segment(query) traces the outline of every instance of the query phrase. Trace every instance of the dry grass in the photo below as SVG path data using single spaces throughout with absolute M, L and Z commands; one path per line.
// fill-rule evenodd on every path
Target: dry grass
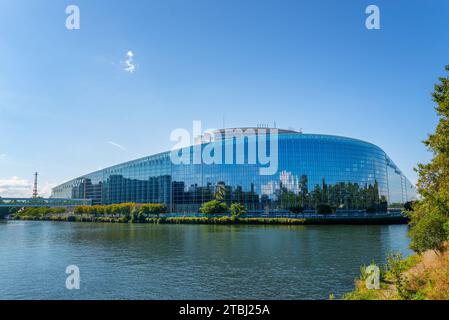
M 361 280 L 356 280 L 356 289 L 352 292 L 344 295 L 343 299 L 348 300 L 398 300 L 399 297 L 394 286 L 390 284 L 382 283 L 381 285 L 381 289 L 377 290 L 367 289 L 366 286 L 365 281 Z
M 418 297 L 431 300 L 449 300 L 449 250 L 447 250 L 443 253 L 438 254 L 433 251 L 427 251 L 422 256 L 422 261 L 414 267 L 404 273 L 405 277 L 407 280 L 407 290 L 414 293 Z
M 449 300 L 449 249 L 447 245 L 444 253 L 437 253 L 433 251 L 428 251 L 420 256 L 412 256 L 403 261 L 406 264 L 411 261 L 414 266 L 403 272 L 399 282 L 390 278 L 392 274 L 387 274 L 388 282 L 381 282 L 381 289 L 377 290 L 370 290 L 366 288 L 364 280 L 356 280 L 356 287 L 354 291 L 344 296 L 344 299 L 355 300 L 395 300 L 399 299 L 416 300 Z M 398 290 L 398 284 L 402 290 Z

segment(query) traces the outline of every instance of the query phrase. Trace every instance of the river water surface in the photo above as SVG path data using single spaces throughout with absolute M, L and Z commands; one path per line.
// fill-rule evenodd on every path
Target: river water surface
M 387 254 L 392 251 L 408 254 L 407 225 L 375 226 L 346 226 L 342 225 L 316 226 L 235 226 L 193 225 L 105 224 L 50 222 L 9 222 L 0 223 L 0 299 L 327 299 L 332 292 L 337 296 L 352 290 L 361 265 L 374 261 L 383 263 Z M 67 275 L 65 271 L 68 265 L 79 266 L 81 282 L 80 290 L 67 290 L 65 284 Z

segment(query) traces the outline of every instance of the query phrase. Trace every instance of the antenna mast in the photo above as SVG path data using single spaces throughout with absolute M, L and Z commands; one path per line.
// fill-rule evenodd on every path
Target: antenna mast
M 36 198 L 38 197 L 38 188 L 37 190 L 38 182 L 37 183 L 38 176 L 38 172 L 35 172 L 34 186 L 33 189 L 33 196 L 31 197 Z

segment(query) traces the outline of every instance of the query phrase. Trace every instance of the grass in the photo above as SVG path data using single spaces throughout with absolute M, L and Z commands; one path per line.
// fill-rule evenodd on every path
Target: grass
M 344 300 L 449 300 L 449 249 L 442 253 L 437 253 L 431 250 L 426 252 L 421 255 L 416 254 L 402 260 L 399 255 L 390 256 L 381 273 L 380 289 L 376 290 L 366 288 L 363 267 L 360 278 L 356 280 L 355 286 L 355 290 L 343 296 Z

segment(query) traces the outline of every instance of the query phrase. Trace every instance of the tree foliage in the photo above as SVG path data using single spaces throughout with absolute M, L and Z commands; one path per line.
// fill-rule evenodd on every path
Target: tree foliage
M 239 203 L 233 203 L 230 207 L 230 211 L 232 216 L 234 216 L 238 217 L 243 215 L 247 213 L 247 209 L 246 208 L 243 204 Z
M 227 207 L 225 203 L 218 200 L 214 200 L 207 202 L 203 203 L 199 210 L 201 213 L 206 214 L 222 214 L 227 212 Z
M 439 251 L 443 251 L 444 246 L 443 245 L 444 241 L 447 240 L 447 233 L 444 227 L 448 220 L 447 216 L 445 216 L 438 214 L 433 213 L 424 215 L 413 227 L 410 232 L 410 235 L 412 240 L 410 245 L 411 249 L 412 249 L 419 253 L 431 249 Z
M 60 208 L 38 207 L 29 207 L 27 208 L 23 208 L 17 211 L 14 216 L 16 218 L 23 218 L 27 217 L 36 218 L 40 218 L 44 217 L 48 215 L 53 215 L 62 214 L 66 212 L 66 208 Z
M 75 208 L 74 213 L 77 215 L 91 215 L 96 217 L 100 216 L 109 217 L 113 216 L 116 217 L 138 217 L 142 218 L 146 217 L 150 215 L 158 215 L 162 213 L 166 213 L 167 209 L 166 205 L 157 203 L 144 204 L 128 203 L 124 203 L 122 204 L 103 205 L 87 206 L 79 206 Z
M 411 214 L 411 228 L 410 235 L 412 239 L 412 245 L 413 249 L 419 252 L 431 249 L 436 250 L 441 250 L 441 242 L 447 238 L 448 233 L 444 228 L 445 223 L 449 220 L 449 76 L 439 78 L 439 83 L 436 84 L 432 95 L 433 100 L 436 104 L 436 111 L 439 118 L 438 124 L 434 133 L 430 135 L 424 143 L 433 154 L 431 162 L 427 164 L 419 164 L 417 170 L 419 174 L 418 186 L 418 191 L 421 196 L 421 200 L 413 205 L 413 211 Z M 449 66 L 446 66 L 446 71 L 449 71 Z
M 379 195 L 379 185 L 377 181 L 372 184 L 360 185 L 356 183 L 346 182 L 341 182 L 333 185 L 328 183 L 323 179 L 322 183 L 316 185 L 313 189 L 309 191 L 306 184 L 308 181 L 305 175 L 301 177 L 300 188 L 301 192 L 293 192 L 282 185 L 276 195 L 278 199 L 280 209 L 284 209 L 294 213 L 300 213 L 304 210 L 317 210 L 324 205 L 345 210 L 364 210 L 368 212 L 386 212 L 388 204 L 385 196 Z

